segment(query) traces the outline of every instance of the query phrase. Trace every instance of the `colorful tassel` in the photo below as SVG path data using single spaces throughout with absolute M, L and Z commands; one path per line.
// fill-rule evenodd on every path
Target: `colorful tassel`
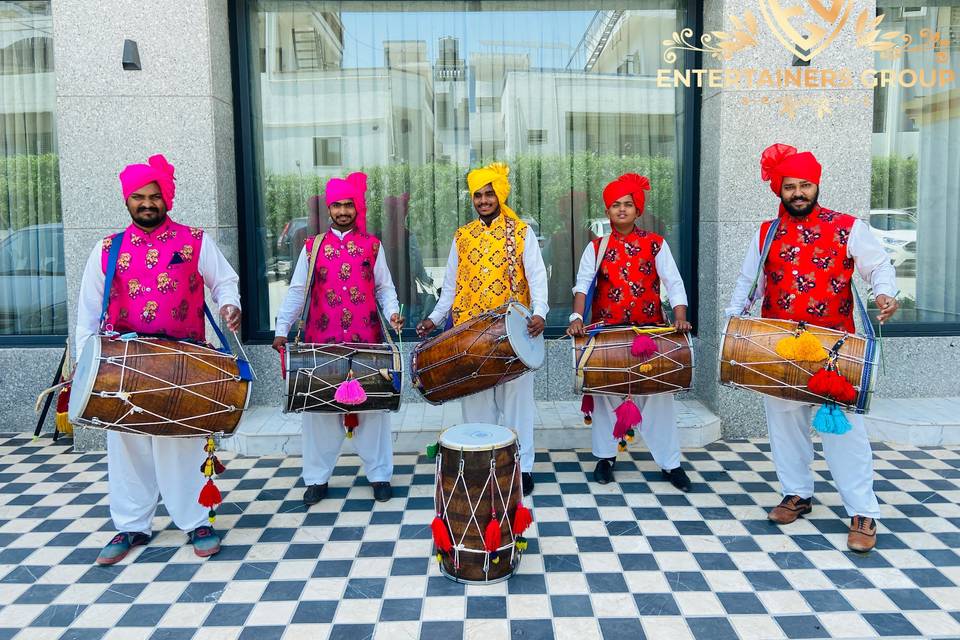
M 435 546 L 439 552 L 448 553 L 452 550 L 452 543 L 447 526 L 439 514 L 433 520 L 431 524 L 432 533 Z
M 834 403 L 824 403 L 818 410 L 813 421 L 813 426 L 818 432 L 830 434 L 841 435 L 847 432 L 852 428 L 849 421 L 841 409 Z
M 631 354 L 635 357 L 642 360 L 647 360 L 658 352 L 658 344 L 649 335 L 643 334 L 637 334 L 631 345 Z
M 851 404 L 856 401 L 857 395 L 856 388 L 841 374 L 834 368 L 828 366 L 818 371 L 811 376 L 807 386 L 808 390 L 817 395 L 829 398 L 844 404 Z
M 345 405 L 358 405 L 363 403 L 367 400 L 367 396 L 361 384 L 353 376 L 353 372 L 350 371 L 346 380 L 339 385 L 336 390 L 334 396 L 334 400 L 338 403 Z
M 435 442 L 436 443 L 432 443 L 426 447 L 426 456 L 431 459 L 435 459 L 439 452 L 439 443 Z
M 529 509 L 525 507 L 521 501 L 517 506 L 513 521 L 513 528 L 512 528 L 514 536 L 517 536 L 523 533 L 533 521 L 532 515 Z
M 646 363 L 644 363 L 639 366 L 639 371 L 644 374 L 649 373 L 654 369 L 653 365 Z
M 346 413 L 343 418 L 344 426 L 346 430 L 346 436 L 348 439 L 352 439 L 354 430 L 359 424 L 358 415 L 354 413 Z
M 517 536 L 515 546 L 517 551 L 521 553 L 527 550 L 528 546 L 528 543 L 525 537 L 521 536 Z
M 810 362 L 820 362 L 827 359 L 829 355 L 818 339 L 811 332 L 802 331 L 797 335 L 784 338 L 778 341 L 775 347 L 776 353 L 786 360 Z
M 613 430 L 613 437 L 622 441 L 625 437 L 630 429 L 641 426 L 642 416 L 640 410 L 628 395 L 621 404 L 614 410 L 617 417 Z
M 495 516 L 492 517 L 487 526 L 484 533 L 484 548 L 489 553 L 493 553 L 497 551 L 501 545 L 502 539 L 502 534 L 499 519 Z
M 219 490 L 214 483 L 212 479 L 208 478 L 201 491 L 198 501 L 199 504 L 210 509 L 212 509 L 222 503 L 222 496 Z
M 73 434 L 73 427 L 68 418 L 68 413 L 71 385 L 67 384 L 59 390 L 56 406 L 55 421 L 55 425 L 58 432 L 67 435 Z
M 582 399 L 581 404 L 581 411 L 584 416 L 583 420 L 585 425 L 592 425 L 592 414 L 594 410 L 594 400 L 593 396 L 589 394 L 585 394 Z

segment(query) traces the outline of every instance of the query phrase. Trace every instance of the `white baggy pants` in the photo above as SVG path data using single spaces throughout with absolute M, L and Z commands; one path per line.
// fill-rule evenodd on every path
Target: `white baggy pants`
M 175 525 L 183 531 L 189 532 L 202 525 L 208 525 L 208 509 L 198 503 L 199 494 L 206 480 L 201 467 L 206 459 L 205 438 L 168 438 L 107 431 L 108 483 L 110 511 L 115 528 L 121 532 L 138 532 L 151 535 L 152 522 L 160 497 Z
M 663 469 L 668 471 L 680 466 L 681 455 L 674 403 L 674 394 L 667 393 L 654 395 L 635 395 L 631 397 L 641 411 L 642 417 L 641 426 L 637 432 L 651 453 L 656 463 Z M 594 409 L 592 427 L 592 453 L 598 458 L 616 458 L 618 441 L 612 434 L 616 418 L 614 410 L 623 400 L 619 397 L 595 394 L 594 399 Z
M 333 472 L 346 435 L 343 423 L 344 418 L 342 414 L 303 413 L 303 435 L 302 439 L 303 457 L 303 479 L 307 486 L 327 483 Z M 390 482 L 393 470 L 393 455 L 390 417 L 388 413 L 358 413 L 358 426 L 354 429 L 352 442 L 363 463 L 368 482 Z
M 783 495 L 796 495 L 802 498 L 810 498 L 814 492 L 814 476 L 810 466 L 814 459 L 814 449 L 811 436 L 813 418 L 818 407 L 814 405 L 778 399 L 764 396 L 764 403 L 773 459 Z M 879 518 L 879 506 L 873 487 L 873 469 L 872 452 L 862 415 L 844 412 L 852 427 L 846 434 L 821 434 L 824 456 L 849 517 L 856 515 Z
M 521 471 L 527 473 L 532 472 L 534 463 L 534 435 L 533 431 L 536 409 L 534 398 L 534 372 L 531 371 L 511 381 L 461 399 L 463 421 L 467 423 L 478 423 L 497 424 L 514 430 L 518 437 Z

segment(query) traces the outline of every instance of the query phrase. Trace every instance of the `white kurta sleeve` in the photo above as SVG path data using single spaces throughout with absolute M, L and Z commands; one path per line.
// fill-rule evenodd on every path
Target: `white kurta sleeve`
M 878 240 L 870 230 L 867 224 L 860 220 L 856 220 L 853 225 L 847 247 L 847 253 L 854 261 L 857 272 L 863 279 L 871 285 L 874 296 L 881 295 L 895 296 L 897 292 L 896 277 L 895 269 L 888 255 Z
M 302 312 L 308 271 L 309 262 L 305 246 L 301 251 L 287 291 L 278 311 L 276 322 L 275 335 L 279 337 L 286 337 Z
M 591 241 L 584 249 L 581 256 L 573 290 L 573 294 L 581 293 L 585 295 L 587 294 L 596 274 L 596 249 Z
M 687 305 L 688 301 L 683 280 L 667 243 L 665 239 L 663 244 L 655 259 L 655 263 L 657 271 L 666 293 L 671 308 L 680 305 Z
M 443 323 L 450 312 L 451 311 L 455 295 L 457 270 L 458 270 L 458 257 L 455 238 L 451 243 L 451 248 L 449 254 L 440 296 L 436 305 L 433 311 L 428 317 L 436 325 L 442 327 Z
M 729 306 L 724 311 L 724 316 L 729 317 L 741 314 L 744 310 L 754 279 L 760 267 L 760 229 L 754 234 L 747 250 L 746 255 L 733 292 Z M 761 271 L 757 284 L 756 299 L 760 298 L 763 294 L 765 279 L 764 275 Z
M 396 289 L 381 244 L 381 249 L 378 253 L 374 268 L 375 293 L 377 302 L 384 315 L 388 320 L 395 313 L 399 313 L 399 303 Z
M 74 357 L 78 358 L 87 339 L 98 332 L 99 328 L 105 281 L 101 258 L 102 254 L 102 245 L 98 242 L 91 252 L 84 269 L 80 287 L 75 334 L 75 348 Z
M 197 268 L 211 294 L 215 306 L 218 310 L 228 305 L 234 305 L 240 309 L 239 278 L 236 272 L 226 259 L 211 236 L 205 233 L 202 242 L 199 254 Z
M 524 270 L 530 292 L 531 299 L 532 313 L 545 319 L 549 311 L 548 298 L 548 283 L 546 269 L 537 238 L 531 227 L 527 226 L 523 256 L 523 262 Z

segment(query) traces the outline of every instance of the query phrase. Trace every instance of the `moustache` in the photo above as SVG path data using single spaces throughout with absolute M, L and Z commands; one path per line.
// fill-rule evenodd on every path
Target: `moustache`
M 139 213 L 143 213 L 148 212 L 159 213 L 159 209 L 154 207 L 141 207 L 137 209 L 138 214 Z

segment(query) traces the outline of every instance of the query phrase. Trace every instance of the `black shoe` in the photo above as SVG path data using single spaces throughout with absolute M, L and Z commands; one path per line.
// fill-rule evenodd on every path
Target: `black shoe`
M 534 488 L 534 481 L 532 473 L 526 472 L 522 472 L 521 476 L 522 482 L 522 490 L 523 496 L 529 496 L 532 492 Z
M 662 470 L 662 476 L 678 489 L 684 492 L 689 492 L 691 488 L 691 482 L 682 467 L 678 467 L 669 471 Z
M 306 490 L 303 497 L 303 502 L 308 506 L 316 504 L 327 496 L 328 484 L 324 483 L 322 484 L 318 484 L 310 485 Z
M 390 482 L 375 482 L 371 483 L 375 500 L 379 502 L 385 502 L 390 500 L 393 496 L 392 487 Z
M 615 462 L 614 458 L 599 459 L 594 470 L 593 475 L 594 481 L 600 484 L 607 484 L 614 481 L 613 470 Z

